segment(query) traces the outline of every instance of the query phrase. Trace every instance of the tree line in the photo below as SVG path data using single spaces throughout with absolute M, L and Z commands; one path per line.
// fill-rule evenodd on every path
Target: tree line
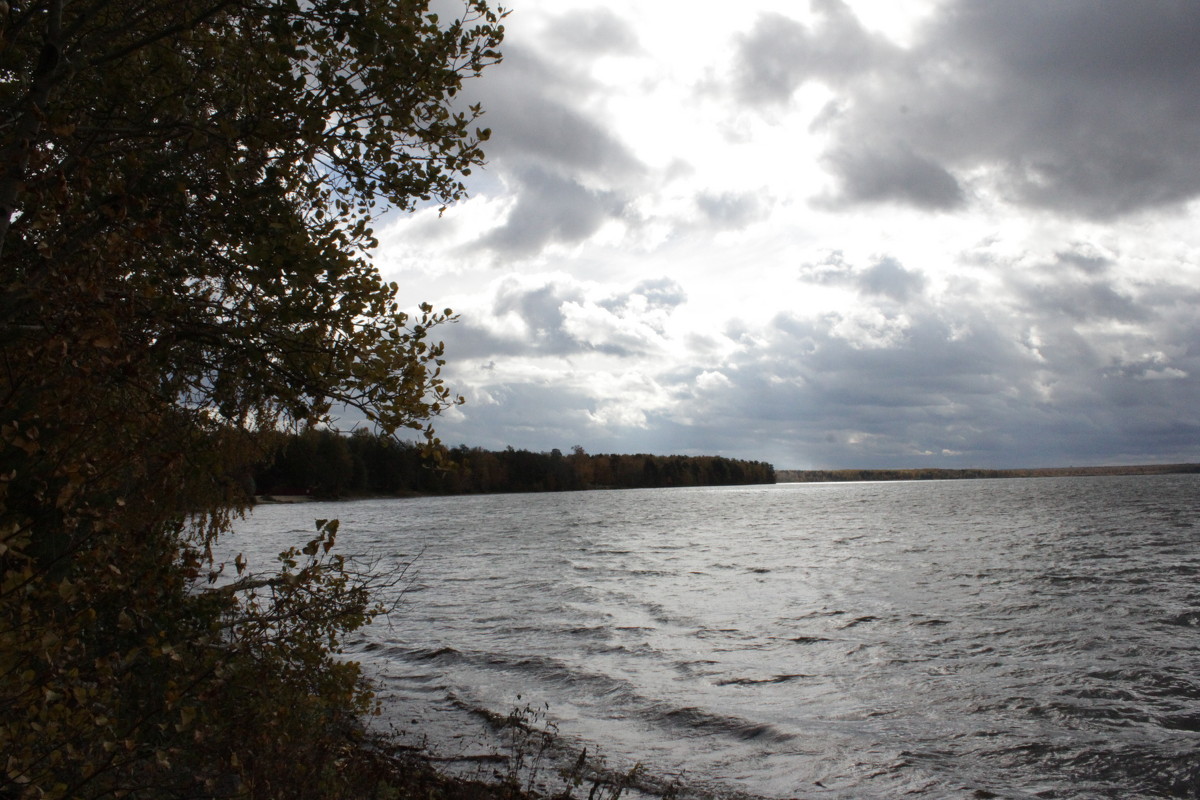
M 348 436 L 326 429 L 312 429 L 280 437 L 274 457 L 259 464 L 252 473 L 255 492 L 267 495 L 308 495 L 331 498 L 360 495 L 451 494 L 564 491 L 619 488 L 657 488 L 775 483 L 775 472 L 771 464 L 722 457 L 636 454 L 589 454 L 579 445 L 566 454 L 557 449 L 542 453 L 509 447 L 498 452 L 462 445 L 455 447 L 419 445 L 361 429 Z

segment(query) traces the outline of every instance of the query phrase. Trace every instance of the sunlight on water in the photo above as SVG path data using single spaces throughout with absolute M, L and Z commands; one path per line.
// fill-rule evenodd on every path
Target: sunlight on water
M 1067 797 L 1196 796 L 1200 784 L 1200 544 L 1197 539 L 1200 480 L 1193 475 L 919 483 L 833 484 L 440 498 L 260 507 L 228 546 L 251 551 L 258 564 L 312 529 L 313 517 L 341 518 L 340 548 L 412 564 L 403 609 L 350 649 L 383 683 L 387 721 L 423 736 L 443 755 L 469 755 L 489 746 L 479 709 L 503 715 L 521 704 L 546 705 L 565 742 L 603 753 L 615 767 L 643 763 L 651 774 L 675 776 L 695 794 L 736 792 L 773 797 Z

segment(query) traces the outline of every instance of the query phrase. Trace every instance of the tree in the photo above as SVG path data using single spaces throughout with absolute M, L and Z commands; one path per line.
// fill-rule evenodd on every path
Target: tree
M 244 576 L 223 588 L 204 587 L 206 550 L 247 500 L 245 480 L 270 431 L 325 422 L 340 403 L 356 407 L 382 430 L 420 429 L 456 399 L 441 380 L 442 346 L 429 338 L 452 314 L 426 305 L 408 315 L 371 263 L 372 221 L 384 212 L 452 202 L 463 195 L 461 177 L 482 160 L 479 108 L 452 107 L 463 81 L 497 60 L 502 17 L 482 0 L 466 0 L 461 20 L 440 19 L 420 0 L 28 0 L 0 6 L 0 599 L 0 796 L 334 796 L 346 790 L 345 754 L 328 732 L 368 701 L 353 665 L 333 659 L 341 637 L 376 611 L 365 579 L 330 552 L 336 527 L 325 525 L 270 578 Z
M 5 310 L 13 332 L 36 332 L 52 326 L 67 290 L 82 282 L 95 330 L 92 344 L 129 345 L 163 385 L 152 388 L 235 422 L 320 418 L 332 400 L 358 405 L 389 429 L 424 420 L 450 399 L 424 368 L 436 360 L 424 338 L 429 327 L 445 319 L 427 306 L 415 324 L 397 310 L 395 286 L 384 284 L 362 252 L 374 244 L 369 219 L 388 205 L 407 210 L 419 202 L 451 202 L 463 193 L 458 177 L 480 159 L 485 130 L 470 131 L 479 108 L 453 114 L 445 102 L 469 75 L 493 60 L 500 29 L 481 2 L 471 2 L 468 22 L 443 26 L 420 5 L 386 0 L 173 0 L 157 2 L 44 0 L 9 14 L 1 65 L 11 122 L 5 126 L 3 178 L 0 182 L 0 230 L 9 288 Z

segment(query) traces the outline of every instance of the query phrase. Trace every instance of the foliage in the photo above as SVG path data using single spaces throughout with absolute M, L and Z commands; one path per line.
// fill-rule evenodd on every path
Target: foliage
M 651 794 L 670 800 L 678 796 L 680 785 L 679 778 L 668 782 L 648 777 L 640 762 L 623 771 L 610 768 L 602 755 L 591 753 L 586 746 L 570 758 L 570 748 L 560 740 L 558 725 L 549 717 L 549 704 L 537 706 L 528 703 L 516 707 L 506 716 L 488 715 L 489 721 L 500 736 L 502 748 L 506 753 L 504 773 L 495 772 L 500 786 L 510 790 L 511 796 L 525 798 L 552 797 L 556 800 L 572 800 L 576 790 L 587 791 L 587 800 L 618 800 L 627 790 L 635 789 L 644 794 Z M 547 768 L 554 760 L 563 763 L 551 777 Z
M 548 716 L 548 704 L 538 707 L 527 704 L 522 707 L 516 707 L 498 725 L 504 747 L 508 754 L 505 773 L 499 776 L 504 784 L 520 792 L 531 794 L 544 788 L 544 783 L 539 781 L 540 775 L 550 759 L 558 738 L 558 727 Z
M 451 494 L 493 492 L 565 491 L 599 488 L 648 488 L 775 483 L 775 473 L 770 464 L 711 456 L 664 456 L 641 454 L 589 455 L 578 445 L 566 456 L 556 449 L 544 454 L 521 450 L 488 451 L 464 446 L 431 450 L 360 430 L 347 437 L 330 430 L 310 430 L 281 438 L 275 457 L 255 468 L 254 477 L 259 493 L 287 495 L 308 494 L 320 497 L 337 497 L 356 494 L 393 495 L 408 493 Z
M 377 611 L 370 601 L 371 580 L 331 553 L 336 528 L 327 524 L 271 578 L 244 576 L 222 588 L 206 584 L 208 547 L 248 499 L 250 473 L 271 430 L 320 422 L 338 402 L 357 406 L 385 432 L 421 427 L 455 399 L 440 380 L 442 349 L 429 335 L 451 315 L 426 305 L 407 315 L 368 259 L 372 219 L 385 210 L 452 202 L 464 192 L 459 178 L 482 159 L 476 108 L 456 112 L 450 104 L 464 80 L 498 59 L 499 17 L 480 0 L 467 1 L 462 20 L 439 20 L 423 3 L 394 0 L 31 0 L 0 7 L 0 542 L 0 797 L 370 796 L 352 774 L 365 757 L 355 719 L 371 702 L 354 664 L 336 658 L 342 637 Z
M 5 125 L 4 163 L 23 167 L 0 182 L 0 222 L 8 283 L 4 309 L 12 334 L 40 340 L 51 330 L 87 331 L 88 338 L 65 344 L 116 351 L 122 369 L 144 373 L 146 391 L 219 414 L 226 421 L 264 426 L 279 417 L 312 421 L 338 400 L 358 406 L 387 430 L 418 424 L 451 400 L 435 373 L 441 350 L 425 342 L 428 329 L 446 318 L 426 305 L 415 320 L 398 310 L 395 285 L 385 284 L 361 251 L 374 243 L 369 219 L 386 203 L 405 209 L 420 201 L 450 202 L 464 191 L 456 176 L 480 159 L 483 130 L 469 131 L 476 110 L 451 114 L 444 100 L 456 93 L 463 77 L 494 59 L 499 29 L 480 2 L 468 10 L 488 25 L 443 27 L 420 6 L 391 0 L 174 0 L 149 3 L 111 0 L 44 0 L 10 13 L 0 63 L 6 108 L 15 120 Z

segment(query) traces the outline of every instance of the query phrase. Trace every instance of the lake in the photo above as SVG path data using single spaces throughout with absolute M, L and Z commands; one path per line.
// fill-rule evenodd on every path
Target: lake
M 586 748 L 620 771 L 640 762 L 649 776 L 678 781 L 682 795 L 839 798 L 942 797 L 1200 797 L 1200 475 L 757 486 L 457 497 L 260 506 L 225 544 L 267 567 L 272 554 L 311 535 L 314 517 L 340 518 L 339 549 L 408 567 L 402 605 L 388 622 L 377 622 L 347 649 L 381 684 L 385 723 L 418 737 L 459 769 L 494 770 L 475 757 L 498 745 L 481 712 L 502 715 L 527 705 L 542 712 L 567 748 Z

